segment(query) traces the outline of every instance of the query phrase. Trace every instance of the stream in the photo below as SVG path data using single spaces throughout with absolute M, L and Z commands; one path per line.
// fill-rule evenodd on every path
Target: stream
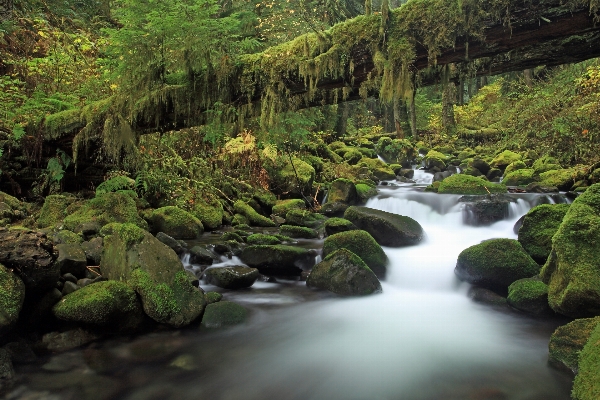
M 491 238 L 516 238 L 513 227 L 518 218 L 539 202 L 554 202 L 558 199 L 532 194 L 516 195 L 507 219 L 486 227 L 465 226 L 459 196 L 421 192 L 431 177 L 417 170 L 416 185 L 380 186 L 378 196 L 368 201 L 368 207 L 409 216 L 417 220 L 426 232 L 426 239 L 417 246 L 384 249 L 390 260 L 382 294 L 361 298 L 342 298 L 306 288 L 304 282 L 280 281 L 276 283 L 258 282 L 250 289 L 238 291 L 222 291 L 224 299 L 235 301 L 251 309 L 253 314 L 247 324 L 224 330 L 211 331 L 197 327 L 105 341 L 77 350 L 48 357 L 41 365 L 24 367 L 17 371 L 26 377 L 5 397 L 11 399 L 145 399 L 284 400 L 364 399 L 439 400 L 569 400 L 572 376 L 547 366 L 548 340 L 555 328 L 567 321 L 560 319 L 535 319 L 509 309 L 476 303 L 468 295 L 469 285 L 458 281 L 453 272 L 458 254 L 465 248 Z M 322 240 L 302 243 L 316 248 L 322 246 Z M 202 285 L 205 290 L 216 290 L 214 286 Z

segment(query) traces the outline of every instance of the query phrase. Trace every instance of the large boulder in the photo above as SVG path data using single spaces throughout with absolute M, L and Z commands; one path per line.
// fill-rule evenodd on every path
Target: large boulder
M 459 254 L 456 266 L 455 273 L 460 280 L 501 292 L 506 293 L 509 285 L 519 279 L 532 277 L 539 272 L 540 267 L 524 250 L 520 243 L 516 240 L 510 239 L 491 239 L 465 249 Z
M 575 378 L 571 394 L 572 400 L 596 400 L 600 398 L 600 324 L 597 324 L 579 355 L 578 364 L 579 371 Z
M 362 204 L 366 203 L 370 198 L 376 196 L 378 193 L 376 187 L 372 185 L 365 183 L 358 183 L 355 185 L 359 203 Z
M 339 249 L 346 249 L 359 256 L 378 277 L 384 277 L 386 272 L 386 266 L 388 262 L 388 258 L 381 247 L 369 233 L 363 230 L 353 230 L 351 231 L 341 232 L 330 236 L 324 241 L 323 248 L 323 258 L 325 258 L 330 254 Z
M 10 329 L 17 322 L 25 297 L 25 286 L 21 279 L 11 271 L 4 266 L 0 264 L 0 337 Z
M 68 206 L 74 202 L 76 198 L 74 196 L 56 195 L 49 195 L 44 199 L 44 203 L 40 211 L 39 217 L 37 221 L 37 226 L 41 228 L 49 227 L 61 223 L 67 215 Z
M 534 169 L 523 168 L 525 169 L 518 169 L 506 174 L 502 180 L 502 184 L 509 186 L 525 186 L 536 181 L 537 179 Z
M 598 257 L 598 243 L 600 243 L 600 184 L 595 184 L 591 186 L 572 203 L 555 235 L 552 240 L 552 250 L 540 274 L 549 287 L 549 303 L 553 310 L 559 313 L 576 318 L 600 315 L 600 257 Z
M 309 164 L 297 158 L 292 158 L 293 165 L 287 159 L 283 168 L 275 168 L 270 174 L 272 179 L 271 186 L 274 193 L 279 194 L 284 194 L 282 193 L 301 195 L 303 192 L 310 193 L 315 176 L 315 169 Z
M 545 172 L 553 170 L 559 170 L 563 168 L 556 159 L 550 156 L 546 155 L 535 160 L 532 167 L 538 175 Z
M 55 285 L 60 275 L 60 268 L 55 262 L 58 253 L 51 242 L 44 233 L 26 230 L 9 230 L 0 228 L 0 263 L 6 267 L 14 270 L 23 281 L 27 289 L 29 295 L 37 296 L 42 295 Z
M 102 227 L 112 222 L 134 224 L 143 229 L 148 229 L 148 223 L 138 215 L 135 199 L 123 192 L 110 192 L 98 196 L 88 201 L 77 211 L 64 219 L 64 227 L 74 232 L 81 232 L 86 223 L 95 222 Z
M 151 223 L 153 232 L 162 232 L 175 239 L 196 239 L 204 232 L 204 228 L 200 220 L 190 213 L 173 206 L 166 206 L 153 211 L 149 218 Z
M 549 346 L 549 362 L 558 367 L 565 367 L 570 370 L 576 375 L 578 371 L 578 357 L 580 353 L 595 327 L 600 323 L 600 316 L 593 318 L 585 318 L 577 319 L 565 325 L 559 326 L 550 337 Z
M 110 329 L 116 331 L 126 331 L 134 329 L 143 321 L 143 311 L 136 294 L 129 286 L 122 282 L 114 281 L 101 281 L 86 286 L 62 298 L 52 309 L 53 313 L 57 318 L 65 321 L 81 323 Z
M 458 194 L 481 195 L 492 193 L 505 193 L 507 190 L 504 184 L 491 183 L 481 178 L 463 174 L 455 174 L 441 181 L 438 189 L 438 193 L 443 194 Z
M 509 205 L 513 200 L 508 196 L 501 194 L 492 194 L 494 195 L 478 196 L 463 196 L 458 200 L 465 203 L 463 210 L 463 222 L 468 225 L 476 226 L 489 225 L 493 223 L 507 218 L 509 214 Z
M 266 217 L 261 215 L 257 212 L 249 205 L 241 200 L 239 200 L 234 203 L 234 208 L 235 212 L 240 214 L 246 217 L 251 225 L 265 227 L 273 227 L 277 225 L 270 219 Z
M 286 214 L 285 221 L 288 225 L 300 226 L 309 228 L 318 229 L 323 225 L 327 218 L 321 214 L 315 213 L 305 210 L 294 209 L 290 211 Z
M 360 229 L 355 226 L 352 222 L 346 219 L 342 218 L 335 217 L 327 220 L 324 224 L 325 233 L 329 236 L 337 233 Z
M 304 199 L 288 199 L 286 200 L 280 200 L 276 202 L 276 203 L 272 208 L 272 213 L 276 215 L 284 218 L 288 211 L 295 209 L 306 210 L 306 205 Z
M 332 183 L 327 196 L 327 201 L 332 203 L 339 202 L 345 203 L 351 205 L 356 204 L 358 200 L 358 196 L 355 184 L 351 181 L 347 179 L 337 179 Z
M 518 239 L 525 250 L 535 261 L 541 264 L 545 263 L 552 249 L 552 238 L 558 229 L 569 208 L 569 204 L 543 204 L 533 208 L 524 216 L 522 224 L 518 231 Z
M 244 323 L 247 319 L 249 315 L 248 309 L 238 304 L 227 301 L 220 301 L 208 305 L 202 319 L 201 326 L 208 328 L 221 328 Z
M 505 150 L 499 154 L 491 161 L 490 166 L 496 168 L 503 170 L 509 165 L 514 162 L 520 161 L 522 157 L 518 154 L 509 150 Z
M 206 283 L 227 289 L 240 289 L 249 287 L 253 285 L 260 275 L 258 269 L 244 266 L 227 266 L 223 267 L 216 267 L 205 269 L 204 274 Z
M 446 163 L 448 159 L 445 155 L 440 152 L 434 150 L 430 150 L 424 158 L 424 164 L 425 168 L 429 170 L 436 168 L 440 171 L 446 170 Z
M 206 303 L 202 292 L 192 286 L 177 254 L 169 247 L 162 243 L 149 233 L 132 224 L 117 224 L 112 228 L 112 233 L 104 238 L 104 249 L 102 257 L 101 268 L 103 276 L 110 280 L 117 280 L 125 282 L 135 290 L 140 297 L 145 313 L 157 322 L 171 325 L 177 327 L 188 325 L 202 314 Z
M 524 278 L 514 281 L 508 288 L 508 293 L 507 300 L 508 304 L 514 308 L 527 313 L 535 315 L 551 314 L 552 312 L 548 304 L 548 287 L 538 278 Z
M 258 269 L 261 274 L 279 276 L 299 276 L 303 270 L 311 267 L 314 263 L 314 254 L 310 251 L 306 249 L 292 246 L 282 245 L 254 245 L 245 247 L 240 256 L 241 260 L 250 267 Z
M 339 249 L 328 255 L 323 261 L 314 266 L 306 282 L 307 286 L 328 290 L 334 293 L 345 296 L 353 296 L 366 295 L 381 292 L 381 284 L 371 269 L 357 255 L 346 249 Z
M 366 207 L 358 206 L 352 206 L 347 209 L 344 214 L 344 218 L 350 221 L 360 229 L 366 231 L 381 245 L 395 247 L 418 244 L 421 241 L 424 235 L 423 229 L 418 222 L 411 218 Z
M 570 190 L 579 177 L 577 170 L 571 169 L 550 170 L 539 174 L 539 181 L 542 186 L 551 187 L 557 187 L 559 190 L 566 191 Z
M 59 267 L 61 275 L 64 274 L 69 273 L 79 278 L 83 278 L 86 272 L 87 258 L 85 253 L 81 245 L 72 243 L 73 244 L 60 244 L 56 246 L 58 253 L 58 257 L 56 261 Z

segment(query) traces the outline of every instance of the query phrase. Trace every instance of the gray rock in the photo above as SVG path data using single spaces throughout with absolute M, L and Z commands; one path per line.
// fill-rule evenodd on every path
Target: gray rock
M 210 304 L 207 306 L 201 322 L 202 326 L 209 328 L 220 328 L 243 323 L 248 317 L 249 313 L 247 309 L 235 303 L 227 301 L 221 301 L 219 302 Z
M 56 246 L 59 253 L 56 263 L 57 263 L 61 274 L 70 273 L 78 277 L 84 277 L 87 263 L 87 259 L 82 247 L 78 244 L 60 244 Z
M 81 243 L 81 247 L 86 255 L 87 264 L 94 266 L 100 265 L 103 245 L 103 237 L 97 237 L 87 241 Z
M 299 276 L 302 270 L 314 266 L 314 257 L 313 253 L 306 249 L 292 246 L 282 245 L 255 245 L 244 248 L 240 256 L 244 263 L 253 268 L 257 268 L 261 274 L 267 275 L 284 276 Z
M 68 281 L 66 281 L 64 285 L 61 294 L 62 292 L 62 296 L 65 296 L 76 291 L 80 289 L 80 287 L 75 283 Z
M 77 283 L 78 280 L 79 279 L 72 274 L 70 273 L 66 273 L 62 275 L 62 277 L 64 280 L 65 281 L 76 283 Z
M 190 251 L 190 262 L 194 264 L 207 265 L 213 265 L 211 264 L 219 258 L 211 251 L 204 247 L 200 246 L 194 246 Z M 230 249 L 227 250 L 230 251 Z
M 181 243 L 177 240 L 163 232 L 158 232 L 156 235 L 156 239 L 165 244 L 175 251 L 176 254 L 180 255 L 185 251 L 185 247 L 181 245 Z
M 508 217 L 510 203 L 514 201 L 508 196 L 500 194 L 491 194 L 493 195 L 471 196 L 464 196 L 459 199 L 460 202 L 464 202 L 465 206 L 463 210 L 463 222 L 468 225 L 477 226 L 482 226 L 489 225 L 495 222 L 500 221 Z
M 228 266 L 224 267 L 219 267 L 209 268 L 204 271 L 205 279 L 207 283 L 226 289 L 237 289 L 246 288 L 252 286 L 259 276 L 260 275 L 258 269 L 244 266 Z
M 92 342 L 99 339 L 100 335 L 99 335 L 80 328 L 63 332 L 51 332 L 42 336 L 42 344 L 47 350 L 60 352 L 74 349 L 81 346 Z

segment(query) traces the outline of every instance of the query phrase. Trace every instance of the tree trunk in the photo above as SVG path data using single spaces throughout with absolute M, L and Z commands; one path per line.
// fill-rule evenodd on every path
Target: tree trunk
M 525 83 L 528 87 L 532 87 L 533 85 L 533 71 L 530 69 L 525 69 L 523 72 Z
M 349 102 L 345 102 L 342 104 L 338 104 L 338 113 L 337 111 L 338 118 L 336 126 L 336 133 L 339 138 L 346 136 L 347 125 L 347 121 L 349 113 Z
M 412 100 L 410 103 L 409 107 L 410 125 L 411 131 L 411 135 L 413 138 L 417 138 L 418 134 L 417 127 L 417 123 L 416 106 L 415 101 L 416 91 L 413 91 Z
M 365 15 L 371 15 L 372 13 L 372 0 L 365 0 Z
M 451 82 L 446 84 L 442 93 L 442 124 L 444 128 L 449 129 L 455 126 L 455 120 L 454 116 L 453 107 L 455 100 L 455 84 Z
M 465 83 L 463 79 L 460 79 L 460 80 L 457 86 L 458 92 L 458 105 L 464 105 L 464 95 Z
M 410 131 L 410 125 L 408 115 L 407 105 L 405 101 L 397 97 L 395 97 L 393 102 L 394 120 L 396 132 L 398 138 L 404 138 L 406 133 Z

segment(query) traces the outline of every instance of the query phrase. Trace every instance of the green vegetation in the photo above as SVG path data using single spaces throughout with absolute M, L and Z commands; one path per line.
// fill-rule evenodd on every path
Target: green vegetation
M 599 346 L 600 340 L 600 324 L 597 324 L 591 334 L 579 356 L 579 371 L 575 379 L 572 394 L 572 398 L 576 400 L 588 400 L 597 399 L 600 395 L 600 378 L 599 374 L 600 358 L 600 350 Z
M 570 206 L 566 204 L 549 205 L 545 204 L 534 207 L 527 213 L 519 230 L 518 235 L 518 239 L 525 250 L 537 262 L 541 264 L 545 263 L 552 249 L 552 240 Z
M 388 262 L 388 259 L 381 247 L 369 233 L 363 230 L 352 230 L 338 233 L 330 236 L 324 241 L 323 248 L 323 256 L 326 257 L 330 254 L 339 249 L 346 249 L 355 254 L 362 259 L 369 268 L 379 275 L 385 275 L 385 268 Z
M 506 193 L 506 185 L 493 183 L 487 181 L 481 178 L 463 174 L 455 174 L 441 181 L 438 188 L 438 193 L 451 194 L 459 194 L 478 195 L 494 193 Z

